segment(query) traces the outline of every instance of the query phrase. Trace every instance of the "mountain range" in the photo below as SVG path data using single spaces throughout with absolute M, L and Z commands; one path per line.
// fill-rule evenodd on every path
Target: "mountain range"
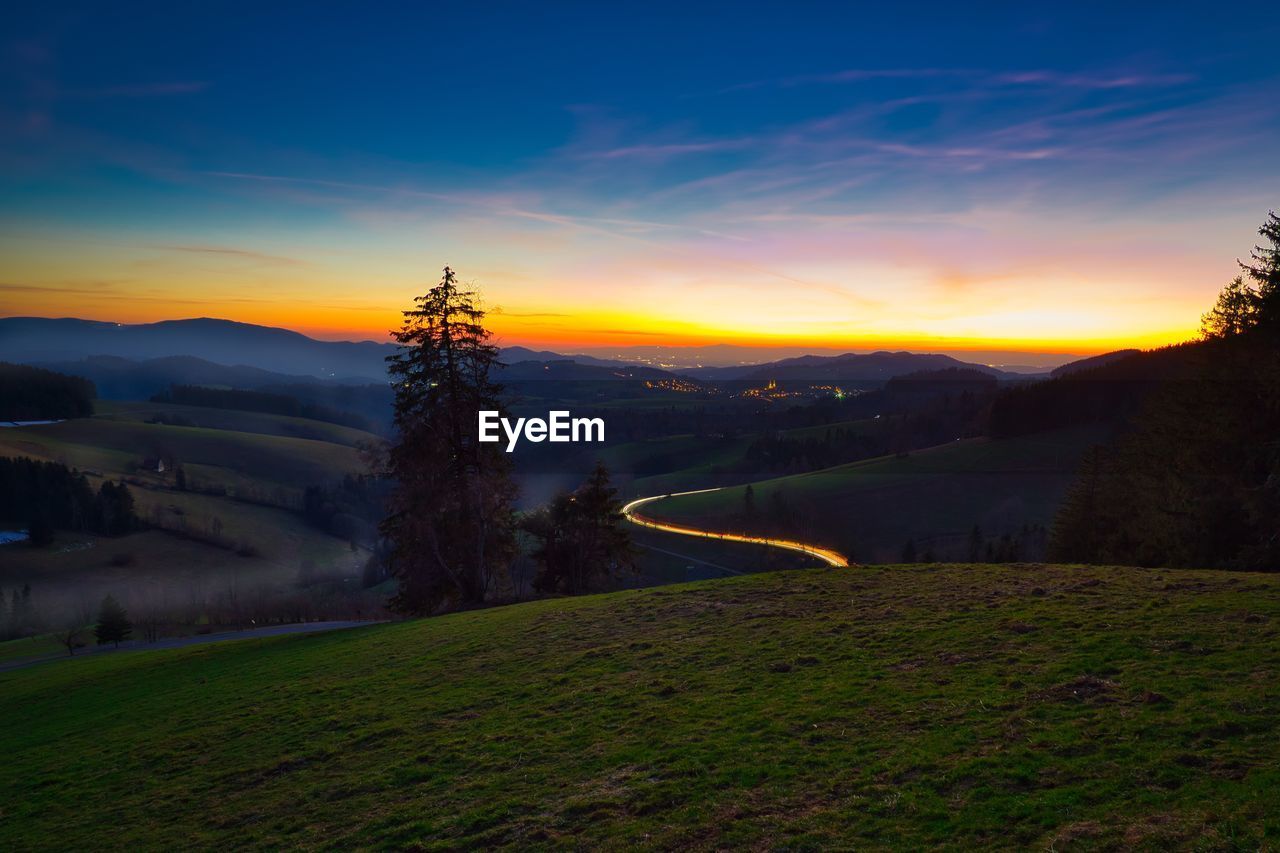
M 1027 374 L 1009 372 L 985 365 L 964 362 L 947 355 L 880 351 L 868 354 L 849 353 L 832 356 L 805 355 L 764 364 L 728 367 L 707 367 L 682 370 L 683 374 L 707 381 L 728 381 L 827 382 L 868 382 L 883 381 L 913 372 L 961 368 L 977 370 L 1002 380 L 1028 379 Z
M 354 385 L 386 383 L 385 358 L 397 350 L 392 343 L 317 340 L 291 330 L 209 318 L 126 324 L 68 318 L 0 317 L 0 361 L 42 365 L 95 380 L 104 395 L 175 381 L 253 387 L 282 383 L 299 384 L 321 380 L 327 383 Z M 645 379 L 682 376 L 708 382 L 880 382 L 912 372 L 957 368 L 975 369 L 1002 380 L 1028 379 L 1026 373 L 966 362 L 948 355 L 882 351 L 867 354 L 805 355 L 758 364 L 717 367 L 679 367 L 667 369 L 587 355 L 570 355 L 515 346 L 501 350 L 505 376 L 511 381 Z
M 396 350 L 393 344 L 372 342 L 333 342 L 316 340 L 291 330 L 209 318 L 175 320 L 141 324 L 124 324 L 67 318 L 16 317 L 0 319 L 0 360 L 25 363 L 68 362 L 103 355 L 135 360 L 147 360 L 178 355 L 196 357 L 216 364 L 251 367 L 286 374 L 314 376 L 318 378 L 370 382 L 385 380 L 384 358 Z

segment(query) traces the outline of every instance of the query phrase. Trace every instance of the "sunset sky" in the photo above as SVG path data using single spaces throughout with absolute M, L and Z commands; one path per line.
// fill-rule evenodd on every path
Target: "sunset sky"
M 1087 4 L 774 4 L 416 4 L 404 7 L 259 4 L 52 4 L 7 10 L 0 79 L 0 315 L 76 316 L 127 323 L 204 315 L 288 327 L 324 338 L 381 338 L 447 262 L 481 289 L 502 343 L 546 346 L 734 343 L 953 350 L 994 348 L 1084 353 L 1187 339 L 1280 197 L 1280 73 L 1275 5 L 1135 5 L 1150 12 Z

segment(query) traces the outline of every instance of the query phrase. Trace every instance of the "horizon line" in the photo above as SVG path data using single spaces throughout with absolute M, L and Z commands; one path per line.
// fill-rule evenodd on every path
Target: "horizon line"
M 862 354 L 876 352 L 948 353 L 953 352 L 972 353 L 976 352 L 1084 357 L 1127 349 L 1149 350 L 1181 344 L 1195 339 L 1194 335 L 1139 336 L 1136 340 L 1093 339 L 1040 341 L 997 339 L 923 339 L 905 335 L 900 338 L 877 337 L 863 340 L 837 341 L 782 337 L 758 338 L 699 335 L 679 331 L 662 343 L 640 343 L 622 340 L 591 341 L 567 339 L 516 337 L 509 339 L 499 332 L 492 332 L 495 344 L 504 348 L 517 347 L 555 351 L 559 354 L 598 354 L 602 350 L 632 350 L 729 348 L 763 350 L 820 350 L 836 354 Z M 394 344 L 389 329 L 383 339 L 372 336 L 369 330 L 324 328 L 278 325 L 208 315 L 129 321 L 90 317 L 14 314 L 0 317 L 9 320 L 73 321 L 119 326 L 148 326 L 170 323 L 209 321 L 290 332 L 319 342 L 388 345 Z

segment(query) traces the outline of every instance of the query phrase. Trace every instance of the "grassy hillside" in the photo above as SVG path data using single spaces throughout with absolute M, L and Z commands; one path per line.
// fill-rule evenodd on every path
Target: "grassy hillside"
M 628 531 L 637 550 L 637 562 L 641 570 L 637 585 L 648 585 L 707 579 L 747 573 L 823 567 L 823 562 L 806 555 L 756 544 L 713 540 L 686 536 L 629 525 Z
M 641 495 L 698 488 L 723 483 L 728 476 L 739 481 L 755 467 L 744 456 L 759 433 L 748 433 L 728 437 L 714 436 L 677 435 L 644 441 L 627 442 L 606 449 L 599 454 L 610 470 L 631 479 L 629 492 Z M 820 440 L 830 432 L 860 433 L 869 434 L 881 427 L 875 419 L 861 419 L 776 431 L 779 437 L 795 441 Z
M 352 447 L 384 440 L 375 435 L 359 429 L 305 418 L 254 412 L 155 402 L 98 400 L 96 404 L 97 418 L 101 419 L 144 423 L 158 418 L 173 423 L 186 423 L 198 427 L 322 441 Z
M 357 590 L 362 566 L 369 553 L 364 549 L 351 550 L 348 543 L 307 526 L 296 515 L 266 507 L 244 507 L 244 518 L 228 515 L 224 534 L 233 547 L 221 547 L 156 529 L 114 538 L 60 532 L 52 547 L 39 549 L 11 545 L 0 549 L 0 589 L 9 590 L 31 585 L 33 611 L 43 624 L 56 624 L 72 613 L 92 613 L 105 594 L 113 594 L 132 610 L 159 610 L 170 614 L 187 613 L 199 619 L 213 602 L 227 602 L 237 597 L 255 600 L 265 593 L 291 590 L 300 583 L 345 582 L 350 590 Z
M 372 435 L 336 425 L 279 416 L 163 404 L 106 403 L 100 416 L 44 426 L 0 430 L 0 455 L 33 457 L 61 462 L 86 472 L 94 490 L 103 478 L 128 479 L 139 517 L 159 529 L 115 538 L 60 531 L 53 545 L 40 550 L 17 545 L 0 548 L 0 590 L 32 585 L 37 614 L 46 625 L 95 605 L 108 592 L 129 606 L 200 612 L 195 603 L 248 597 L 294 589 L 300 583 L 343 582 L 355 590 L 367 552 L 307 524 L 301 515 L 282 508 L 299 508 L 303 489 L 310 484 L 329 483 L 364 468 L 357 445 Z M 175 458 L 185 469 L 189 491 L 175 490 L 175 474 L 140 467 L 144 457 Z M 145 423 L 156 413 L 200 418 L 201 427 Z M 300 438 L 305 431 L 325 438 Z
M 193 488 L 222 487 L 233 493 L 253 492 L 255 498 L 283 502 L 295 498 L 306 485 L 339 481 L 344 473 L 364 470 L 358 451 L 353 447 L 322 441 L 219 429 L 177 426 L 101 418 L 91 418 L 33 427 L 0 430 L 0 454 L 47 459 L 112 477 L 135 476 L 161 484 L 172 482 L 172 474 L 161 477 L 140 467 L 146 457 L 170 457 L 181 463 Z
M 782 573 L 509 607 L 339 633 L 70 660 L 0 675 L 0 846 L 8 849 L 372 845 L 443 848 L 536 844 L 706 848 L 734 845 L 1065 848 L 1102 846 L 1252 848 L 1280 842 L 1280 576 L 1035 566 L 930 566 Z
M 790 534 L 834 548 L 866 562 L 894 560 L 909 539 L 939 548 L 942 553 L 962 547 L 975 523 L 989 534 L 1017 531 L 1024 524 L 1048 525 L 1085 449 L 1102 438 L 1101 428 L 1078 428 L 1005 440 L 971 439 L 899 457 L 883 457 L 753 484 L 756 515 L 751 521 L 744 518 L 743 486 L 664 500 L 645 507 L 647 516 L 710 528 L 769 533 L 777 522 L 776 495 L 790 508 Z

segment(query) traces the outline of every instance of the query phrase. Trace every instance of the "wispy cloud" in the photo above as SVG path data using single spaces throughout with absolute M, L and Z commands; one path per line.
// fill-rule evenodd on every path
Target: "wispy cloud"
M 118 303 L 124 305 L 140 304 L 205 306 L 224 303 L 268 305 L 275 304 L 278 300 L 269 297 L 263 298 L 232 297 L 221 295 L 216 298 L 189 298 L 167 291 L 152 295 L 136 289 L 115 290 L 98 281 L 87 281 L 82 283 L 21 284 L 0 282 L 0 293 L 10 293 L 33 297 L 37 296 L 82 297 L 86 303 L 95 302 Z
M 583 156 L 605 159 L 638 158 L 660 160 L 683 155 L 700 154 L 739 150 L 751 145 L 752 139 L 726 139 L 711 141 L 662 144 L 640 144 L 592 152 L 588 152 Z
M 966 68 L 923 67 L 879 69 L 855 68 L 815 74 L 795 75 L 735 84 L 707 94 L 718 95 L 770 88 L 790 88 L 802 86 L 851 84 L 888 80 L 927 80 L 948 79 L 962 81 L 969 85 L 1044 86 L 1102 90 L 1125 88 L 1175 86 L 1195 80 L 1195 75 L 1183 73 L 1125 73 L 1107 74 L 1073 73 L 1035 69 L 999 72 Z
M 945 77 L 966 77 L 976 73 L 969 70 L 945 68 L 899 68 L 895 69 L 847 69 L 818 74 L 793 75 L 771 79 L 751 81 L 732 85 L 709 93 L 715 95 L 769 88 L 787 88 L 806 85 L 854 83 L 872 80 L 897 79 L 923 79 Z
M 1086 74 L 1071 74 L 1042 70 L 1008 72 L 991 75 L 988 79 L 994 82 L 1012 85 L 1034 85 L 1103 90 L 1148 87 L 1165 87 L 1182 85 L 1196 80 L 1195 75 L 1182 73 L 1164 74 L 1123 74 L 1108 75 Z
M 266 264 L 298 266 L 307 264 L 303 260 L 290 257 L 231 247 L 188 245 L 155 245 L 148 247 L 164 251 L 209 255 Z

